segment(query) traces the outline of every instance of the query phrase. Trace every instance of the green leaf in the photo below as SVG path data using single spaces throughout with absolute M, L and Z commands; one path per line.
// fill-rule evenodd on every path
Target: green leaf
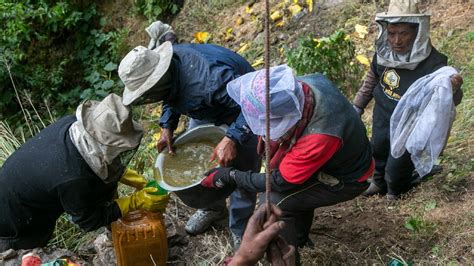
M 105 17 L 101 17 L 99 23 L 101 27 L 104 27 L 106 25 L 107 21 Z
M 96 71 L 94 71 L 84 79 L 87 81 L 91 84 L 93 84 L 97 82 L 100 78 L 100 74 Z
M 92 93 L 92 89 L 88 88 L 90 89 L 86 89 L 80 94 L 80 98 L 82 99 L 85 99 L 90 98 L 90 97 Z
M 405 222 L 404 227 L 409 230 L 411 231 L 415 231 L 415 229 L 414 225 L 413 225 L 411 220 L 409 220 Z
M 467 39 L 470 41 L 474 41 L 474 32 L 471 32 L 467 33 Z
M 109 62 L 104 68 L 104 70 L 111 72 L 117 69 L 117 64 L 113 63 L 114 62 Z
M 112 86 L 113 88 L 114 82 L 113 80 L 107 80 L 103 82 L 101 86 L 101 87 L 103 90 L 107 90 L 111 88 Z
M 101 97 L 105 97 L 110 94 L 106 91 L 102 90 L 97 90 L 96 89 L 95 94 Z
M 436 201 L 431 201 L 425 204 L 425 211 L 430 211 L 436 208 L 437 206 L 437 205 Z

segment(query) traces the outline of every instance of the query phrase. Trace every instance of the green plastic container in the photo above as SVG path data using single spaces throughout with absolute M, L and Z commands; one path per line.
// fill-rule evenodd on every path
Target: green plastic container
M 146 187 L 154 187 L 158 189 L 157 192 L 151 193 L 149 194 L 158 195 L 165 195 L 169 192 L 160 186 L 159 185 L 156 180 L 150 180 L 146 185 Z

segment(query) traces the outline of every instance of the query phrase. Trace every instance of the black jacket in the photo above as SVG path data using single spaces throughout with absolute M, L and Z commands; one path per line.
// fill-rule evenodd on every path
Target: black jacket
M 72 123 L 76 121 L 75 116 L 66 116 L 43 130 L 24 144 L 7 159 L 0 171 L 0 242 L 8 242 L 11 249 L 30 248 L 46 245 L 53 232 L 57 218 L 64 212 L 70 214 L 73 221 L 84 230 L 89 231 L 108 224 L 122 216 L 117 204 L 111 202 L 116 192 L 117 183 L 106 184 L 98 177 L 94 173 L 81 156 L 70 139 L 68 130 Z

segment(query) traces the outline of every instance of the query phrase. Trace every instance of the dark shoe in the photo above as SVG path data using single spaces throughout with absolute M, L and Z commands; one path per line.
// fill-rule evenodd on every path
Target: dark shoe
M 224 219 L 227 215 L 227 210 L 218 211 L 198 209 L 190 218 L 187 223 L 185 227 L 186 232 L 192 235 L 200 234 L 208 230 L 211 225 L 215 222 Z
M 381 188 L 373 183 L 370 183 L 370 185 L 368 189 L 361 194 L 361 195 L 365 197 L 369 197 L 375 195 L 384 195 L 387 193 L 387 189 L 385 188 Z
M 441 172 L 442 172 L 443 168 L 441 165 L 434 165 L 429 173 L 422 177 L 420 177 L 418 173 L 414 169 L 412 176 L 412 184 L 417 185 L 427 180 L 431 177 Z
M 311 249 L 315 246 L 313 241 L 308 237 L 303 241 L 300 241 L 302 242 L 298 244 L 298 248 L 304 248 L 306 247 Z

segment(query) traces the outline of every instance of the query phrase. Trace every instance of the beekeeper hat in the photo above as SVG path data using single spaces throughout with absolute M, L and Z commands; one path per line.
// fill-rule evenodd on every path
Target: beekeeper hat
M 421 14 L 418 8 L 418 0 L 391 0 L 387 12 L 385 12 L 379 13 L 375 16 L 380 18 L 389 17 L 412 17 L 412 16 L 416 17 L 424 15 L 428 15 L 429 17 L 429 14 Z
M 123 93 L 123 104 L 128 105 L 132 103 L 151 88 L 162 78 L 169 68 L 173 52 L 172 43 L 167 41 L 162 44 L 154 50 L 151 50 L 142 46 L 137 46 L 124 57 L 120 63 L 118 70 L 119 76 L 126 86 Z
M 143 134 L 143 129 L 137 122 L 133 121 L 130 108 L 122 103 L 122 98 L 115 94 L 110 94 L 101 101 L 88 100 L 78 106 L 76 113 L 79 121 L 81 121 L 85 131 L 90 135 L 100 144 L 115 148 L 120 151 L 132 149 L 139 145 Z

